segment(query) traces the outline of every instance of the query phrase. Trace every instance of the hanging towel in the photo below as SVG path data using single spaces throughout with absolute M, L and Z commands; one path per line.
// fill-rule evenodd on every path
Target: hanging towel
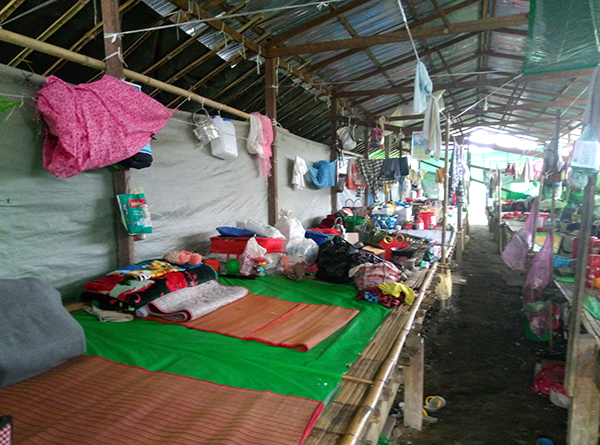
M 310 175 L 313 182 L 317 188 L 322 188 L 331 187 L 336 185 L 336 167 L 337 161 L 336 160 L 332 161 L 316 161 L 312 167 L 307 164 L 308 171 Z
M 305 160 L 297 156 L 296 155 L 293 171 L 292 183 L 295 190 L 303 190 L 305 187 L 304 175 L 308 172 L 307 164 L 306 164 Z
M 430 154 L 433 153 L 435 160 L 439 160 L 441 151 L 442 137 L 439 113 L 440 115 L 439 105 L 437 100 L 433 95 L 428 100 L 424 119 L 423 132 L 425 143 L 428 148 Z
M 37 100 L 37 112 L 43 117 L 46 124 L 43 153 L 43 164 L 45 169 L 59 178 L 68 178 L 84 171 L 104 167 L 126 159 L 140 151 L 168 122 L 174 112 L 135 87 L 114 77 L 105 75 L 98 81 L 86 84 L 72 86 L 54 76 L 48 77 L 44 85 L 35 96 Z
M 257 154 L 261 158 L 264 154 L 263 146 L 264 142 L 263 135 L 263 130 L 261 120 L 257 113 L 251 113 L 249 120 L 250 129 L 247 141 L 247 149 L 250 154 Z
M 414 91 L 413 110 L 415 114 L 421 114 L 427 109 L 427 97 L 432 94 L 433 88 L 432 82 L 428 74 L 426 66 L 421 61 L 417 62 L 415 78 Z
M 261 160 L 261 175 L 266 178 L 271 176 L 271 167 L 272 146 L 274 139 L 273 123 L 270 118 L 256 112 L 252 113 L 260 119 L 262 130 L 262 141 L 261 143 L 263 154 L 259 155 Z

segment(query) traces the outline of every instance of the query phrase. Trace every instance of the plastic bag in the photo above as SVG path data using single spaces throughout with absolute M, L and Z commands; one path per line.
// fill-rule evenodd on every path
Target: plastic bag
M 515 233 L 503 251 L 501 257 L 509 268 L 520 273 L 525 273 L 527 270 L 527 255 L 532 245 L 536 221 L 534 220 L 534 216 L 537 212 L 538 206 L 538 198 L 534 202 L 530 213 L 527 217 L 524 227 Z
M 441 280 L 436 287 L 435 291 L 436 297 L 439 301 L 445 300 L 451 297 L 452 293 L 452 282 L 451 273 L 448 269 L 447 271 L 442 271 L 439 275 Z
M 289 258 L 292 265 L 302 262 L 307 266 L 313 265 L 317 260 L 319 252 L 319 246 L 313 239 L 302 238 L 300 241 L 290 245 L 288 243 L 288 248 L 286 249 L 286 253 Z
M 551 282 L 552 278 L 553 254 L 553 236 L 552 232 L 548 232 L 544 244 L 533 260 L 524 285 L 522 297 L 524 303 L 526 316 L 528 321 L 531 332 L 541 339 L 548 329 L 548 321 L 551 314 L 551 306 L 545 302 L 543 294 L 545 289 Z
M 256 239 L 256 237 L 252 237 L 247 243 L 243 253 L 240 259 L 240 275 L 251 275 L 254 269 L 255 260 L 258 260 L 259 258 L 264 259 L 267 249 L 259 245 Z
M 152 225 L 149 211 L 145 195 L 141 187 L 137 187 L 129 194 L 118 194 L 117 198 L 122 221 L 126 230 L 130 234 L 152 233 Z
M 384 261 L 376 264 L 370 263 L 363 263 L 349 270 L 349 276 L 353 278 L 354 283 L 359 290 L 363 290 L 376 287 L 380 284 L 388 282 L 397 282 L 400 276 L 400 272 L 392 262 Z
M 317 278 L 325 281 L 342 284 L 346 284 L 350 283 L 349 272 L 352 256 L 359 252 L 356 248 L 339 236 L 335 236 L 334 238 L 323 243 L 319 247 L 319 251 L 317 260 L 318 270 L 316 274 Z
M 269 238 L 279 238 L 285 240 L 285 236 L 276 228 L 267 224 L 260 223 L 254 220 L 249 219 L 240 221 L 237 222 L 237 228 L 249 230 L 261 236 Z
M 284 243 L 284 248 L 293 243 L 300 242 L 304 239 L 305 230 L 300 220 L 292 217 L 292 211 L 282 208 L 279 214 L 280 216 L 274 227 L 279 230 L 286 240 Z
M 341 142 L 343 149 L 348 151 L 352 151 L 356 147 L 357 143 L 354 139 L 353 131 L 353 127 L 346 126 L 344 127 L 340 127 L 337 131 L 337 135 Z

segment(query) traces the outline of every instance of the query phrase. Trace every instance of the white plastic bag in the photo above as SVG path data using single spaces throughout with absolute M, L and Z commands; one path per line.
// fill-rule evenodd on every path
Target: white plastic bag
M 306 266 L 312 266 L 316 261 L 318 256 L 319 248 L 318 244 L 312 239 L 302 238 L 302 240 L 289 244 L 286 250 L 286 253 L 289 257 L 292 265 L 296 264 L 300 262 L 304 262 Z
M 237 228 L 250 230 L 261 236 L 269 238 L 279 238 L 285 240 L 285 236 L 276 228 L 267 224 L 260 223 L 254 220 L 249 219 L 240 221 L 237 222 Z
M 285 238 L 284 244 L 284 248 L 290 245 L 300 242 L 305 239 L 305 230 L 301 222 L 297 219 L 292 217 L 292 211 L 282 208 L 279 213 L 280 217 L 274 227 L 280 231 Z
M 452 293 L 452 282 L 451 273 L 448 269 L 448 271 L 444 271 L 440 272 L 439 276 L 441 280 L 436 287 L 435 291 L 436 297 L 439 301 L 445 300 L 451 297 Z
M 256 237 L 253 237 L 248 240 L 240 260 L 240 275 L 252 275 L 254 268 L 255 260 L 260 258 L 264 259 L 267 249 L 259 245 L 257 241 L 256 242 Z

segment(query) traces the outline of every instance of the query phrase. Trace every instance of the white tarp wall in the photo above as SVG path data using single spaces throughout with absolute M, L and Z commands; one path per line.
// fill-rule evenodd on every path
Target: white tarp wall
M 0 235 L 3 253 L 0 257 L 0 279 L 10 278 L 37 277 L 56 287 L 66 299 L 75 296 L 84 283 L 103 275 L 117 267 L 116 244 L 117 205 L 114 197 L 112 175 L 109 168 L 86 172 L 69 179 L 58 179 L 42 168 L 43 123 L 34 119 L 35 107 L 32 97 L 43 84 L 44 78 L 19 70 L 0 65 L 0 94 L 11 99 L 21 99 L 11 96 L 24 96 L 23 105 L 0 115 Z M 160 257 L 169 250 L 184 249 L 209 254 L 209 237 L 218 235 L 215 227 L 227 225 L 234 226 L 238 220 L 253 219 L 267 224 L 267 180 L 260 176 L 257 162 L 245 149 L 248 123 L 235 121 L 239 157 L 231 162 L 212 157 L 209 146 L 197 147 L 189 113 L 176 113 L 152 143 L 154 162 L 150 168 L 131 171 L 131 187 L 141 186 L 146 194 L 153 223 L 153 232 L 143 241 L 135 242 L 136 260 Z M 317 190 L 306 173 L 306 189 L 294 192 L 291 184 L 293 164 L 296 155 L 303 157 L 310 165 L 319 160 L 329 160 L 329 150 L 327 146 L 303 139 L 279 129 L 278 136 L 279 161 L 278 166 L 279 206 L 287 208 L 307 227 L 330 214 L 331 188 Z

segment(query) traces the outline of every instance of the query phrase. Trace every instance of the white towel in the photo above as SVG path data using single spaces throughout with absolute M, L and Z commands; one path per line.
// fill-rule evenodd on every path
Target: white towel
M 292 183 L 296 190 L 303 190 L 305 187 L 304 174 L 308 173 L 308 168 L 305 160 L 297 156 L 296 157 L 294 165 Z
M 101 322 L 127 322 L 133 320 L 134 316 L 130 314 L 126 314 L 114 311 L 104 310 L 98 308 L 94 306 L 87 306 L 87 305 L 83 307 L 83 310 L 89 313 L 98 317 Z
M 262 145 L 260 145 L 264 143 L 263 135 L 263 131 L 262 124 L 260 119 L 257 115 L 251 114 L 249 120 L 250 125 L 250 129 L 247 141 L 247 149 L 250 154 L 258 154 L 259 157 L 262 158 L 264 153 Z
M 440 124 L 440 115 L 439 105 L 437 100 L 432 94 L 427 101 L 427 107 L 424 118 L 423 133 L 426 145 L 431 153 L 433 153 L 435 159 L 439 161 L 440 157 L 442 140 L 442 136 Z
M 420 61 L 419 61 L 416 68 L 414 90 L 413 110 L 415 114 L 421 114 L 427 109 L 427 97 L 433 93 L 433 84 L 428 74 L 426 66 Z

